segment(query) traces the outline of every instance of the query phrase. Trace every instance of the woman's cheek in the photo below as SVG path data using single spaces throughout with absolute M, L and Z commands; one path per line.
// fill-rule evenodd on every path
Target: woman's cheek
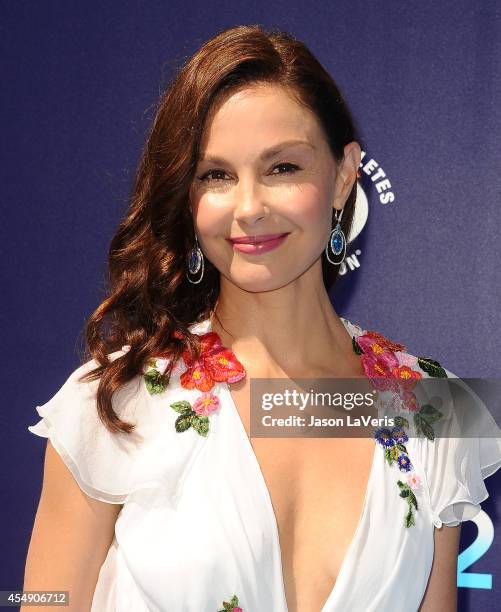
M 294 224 L 302 230 L 309 233 L 313 231 L 316 233 L 326 228 L 329 229 L 332 212 L 332 208 L 325 198 L 320 195 L 316 190 L 298 192 L 287 207 L 287 212 L 284 212 Z

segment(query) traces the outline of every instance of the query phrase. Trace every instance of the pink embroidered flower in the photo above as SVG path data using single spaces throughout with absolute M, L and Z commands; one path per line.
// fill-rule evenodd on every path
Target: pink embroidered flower
M 219 398 L 215 395 L 209 392 L 205 392 L 193 403 L 192 407 L 193 411 L 199 415 L 203 415 L 206 416 L 217 410 L 220 404 Z
M 419 410 L 419 406 L 417 402 L 417 398 L 413 392 L 404 390 L 401 396 L 402 400 L 402 404 L 404 408 L 412 412 L 416 412 Z
M 196 388 L 201 391 L 206 392 L 211 390 L 215 382 L 226 382 L 231 383 L 236 382 L 245 377 L 246 373 L 244 367 L 237 359 L 233 352 L 223 346 L 217 333 L 215 332 L 209 332 L 200 336 L 201 348 L 201 355 L 199 360 L 193 360 L 188 350 L 185 350 L 182 355 L 184 362 L 188 367 L 186 371 L 181 375 L 180 380 L 182 386 L 187 389 L 191 389 Z
M 363 353 L 360 357 L 365 372 L 372 381 L 377 389 L 383 391 L 398 391 L 398 385 L 395 379 L 392 375 L 392 368 L 399 364 L 398 362 L 392 353 L 386 351 L 383 358 L 375 357 L 370 353 L 367 354 Z
M 405 365 L 411 368 L 412 368 L 417 365 L 419 359 L 415 356 L 404 352 L 399 356 L 400 363 L 401 365 Z
M 419 475 L 415 472 L 411 472 L 407 475 L 406 479 L 407 483 L 411 488 L 411 489 L 415 490 L 419 488 L 421 484 L 421 479 Z

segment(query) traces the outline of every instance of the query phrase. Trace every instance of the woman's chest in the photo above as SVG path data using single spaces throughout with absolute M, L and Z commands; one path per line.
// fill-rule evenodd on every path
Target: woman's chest
M 360 521 L 376 451 L 374 438 L 310 437 L 267 437 L 250 440 L 251 453 L 255 458 L 258 475 L 267 490 L 277 527 L 285 593 L 289 611 L 319 612 L 332 591 Z M 250 433 L 250 420 L 257 417 L 251 414 L 249 386 L 247 382 L 232 386 L 231 393 L 233 407 L 242 423 L 246 436 Z
M 334 586 L 360 520 L 375 450 L 374 440 L 366 438 L 254 438 L 252 445 L 270 496 L 278 528 L 284 584 L 289 611 L 316 612 L 322 608 Z

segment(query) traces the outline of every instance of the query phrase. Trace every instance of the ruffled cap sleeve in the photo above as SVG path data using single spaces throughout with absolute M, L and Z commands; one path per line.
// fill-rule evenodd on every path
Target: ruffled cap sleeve
M 115 392 L 112 398 L 113 409 L 121 420 L 134 423 L 136 427 L 132 434 L 110 432 L 97 414 L 96 396 L 99 380 L 79 382 L 81 375 L 97 366 L 95 360 L 91 360 L 73 371 L 55 395 L 43 405 L 35 406 L 41 420 L 27 428 L 31 433 L 49 439 L 83 491 L 92 498 L 109 503 L 123 504 L 131 500 L 145 501 L 152 506 L 156 500 L 162 503 L 174 503 L 180 491 L 179 486 L 199 442 L 188 436 L 175 438 L 170 421 L 172 415 L 162 406 L 152 401 L 141 376 L 137 376 Z M 112 360 L 123 354 L 129 348 L 125 346 L 122 350 L 108 355 Z
M 432 440 L 425 438 L 419 438 L 418 449 L 428 485 L 431 510 L 435 526 L 440 528 L 442 524 L 455 526 L 476 516 L 481 509 L 481 502 L 485 501 L 489 496 L 484 480 L 501 468 L 501 431 L 494 418 L 481 398 L 465 382 L 445 368 L 448 378 L 455 379 L 451 384 L 461 386 L 466 392 L 469 400 L 460 408 L 452 402 L 449 409 L 444 411 L 444 420 L 439 429 L 439 436 Z M 466 407 L 468 415 L 462 410 Z

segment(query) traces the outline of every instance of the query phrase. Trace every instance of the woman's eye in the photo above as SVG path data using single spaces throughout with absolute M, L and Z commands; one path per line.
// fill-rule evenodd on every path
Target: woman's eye
M 283 163 L 278 164 L 273 168 L 282 168 L 280 167 L 290 168 L 285 173 L 291 172 L 293 173 L 300 169 L 297 165 L 285 162 Z M 272 174 L 282 174 L 285 172 L 280 172 L 278 173 L 272 172 Z
M 214 170 L 210 170 L 204 174 L 200 177 L 197 178 L 203 182 L 210 182 L 208 181 L 214 182 L 218 182 L 225 179 L 218 178 L 214 179 L 211 179 L 207 178 L 211 175 L 216 174 L 223 174 L 224 176 L 225 172 L 223 170 L 213 169 Z

